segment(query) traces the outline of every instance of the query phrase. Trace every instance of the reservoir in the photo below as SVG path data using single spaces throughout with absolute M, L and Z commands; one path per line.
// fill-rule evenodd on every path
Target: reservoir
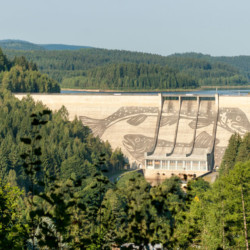
M 62 95 L 63 94 L 96 94 L 115 95 L 121 95 L 119 94 L 126 95 L 158 95 L 158 93 L 167 94 L 186 95 L 214 95 L 216 94 L 228 96 L 233 96 L 237 95 L 242 96 L 248 95 L 250 92 L 250 88 L 246 89 L 221 89 L 215 90 L 217 89 L 204 90 L 174 91 L 166 92 L 162 91 L 156 92 L 121 92 L 117 91 L 111 92 L 101 92 L 103 91 L 98 92 L 94 91 L 74 90 L 61 90 Z

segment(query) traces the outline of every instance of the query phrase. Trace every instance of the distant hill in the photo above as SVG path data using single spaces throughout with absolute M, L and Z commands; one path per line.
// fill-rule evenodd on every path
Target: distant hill
M 24 56 L 30 61 L 34 62 L 42 73 L 48 74 L 52 78 L 60 83 L 62 87 L 77 88 L 103 88 L 131 90 L 150 89 L 191 88 L 206 86 L 236 86 L 249 85 L 250 81 L 250 56 L 226 57 L 215 57 L 198 53 L 191 53 L 175 54 L 168 56 L 120 50 L 99 49 L 91 47 L 57 44 L 37 45 L 21 41 L 15 41 L 20 43 L 19 49 L 22 43 L 26 49 L 23 50 L 3 47 L 3 51 L 11 61 L 16 57 Z M 27 48 L 35 48 L 32 50 Z
M 240 72 L 242 74 L 250 80 L 250 56 L 240 55 L 242 56 L 221 56 L 213 57 L 215 56 L 206 55 L 199 53 L 185 53 L 181 54 L 174 54 L 168 57 L 177 58 L 189 58 L 201 60 L 205 60 L 212 63 L 216 62 L 223 63 L 230 65 L 238 69 Z
M 25 41 L 19 40 L 14 40 L 8 39 L 6 40 L 0 40 L 0 46 L 2 49 L 15 50 L 35 51 L 42 50 L 76 50 L 88 48 L 92 48 L 88 46 L 64 45 L 65 44 L 36 44 Z
M 27 51 L 35 50 L 33 51 L 42 50 L 46 50 L 42 46 L 25 41 L 19 40 L 0 40 L 0 46 L 2 49 L 17 50 L 29 50 Z

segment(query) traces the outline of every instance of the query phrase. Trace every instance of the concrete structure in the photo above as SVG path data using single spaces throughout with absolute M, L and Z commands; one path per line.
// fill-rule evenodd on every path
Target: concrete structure
M 77 116 L 83 123 L 91 128 L 94 134 L 98 136 L 104 141 L 108 140 L 113 148 L 120 147 L 129 160 L 131 165 L 143 166 L 145 176 L 148 180 L 163 179 L 174 174 L 188 179 L 194 175 L 198 176 L 212 170 L 214 166 L 219 166 L 230 137 L 235 131 L 242 135 L 250 130 L 250 96 L 216 96 L 174 95 L 159 95 L 97 94 L 32 94 L 33 100 L 42 102 L 53 110 L 59 110 L 63 105 L 68 109 L 70 121 Z M 18 94 L 15 96 L 21 99 L 26 95 Z

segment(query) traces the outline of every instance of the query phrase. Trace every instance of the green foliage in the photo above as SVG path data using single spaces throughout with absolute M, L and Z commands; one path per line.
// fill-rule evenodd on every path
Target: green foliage
M 27 196 L 28 210 L 28 217 L 27 222 L 30 228 L 29 236 L 31 239 L 32 245 L 32 249 L 34 249 L 36 244 L 35 244 L 38 236 L 36 231 L 39 225 L 41 217 L 43 213 L 39 206 L 39 201 L 36 200 L 36 195 L 44 188 L 45 184 L 43 181 L 44 177 L 44 173 L 41 168 L 42 161 L 41 160 L 41 149 L 40 142 L 42 138 L 40 132 L 41 126 L 43 126 L 48 122 L 46 119 L 52 112 L 48 110 L 44 110 L 36 114 L 35 112 L 30 115 L 31 121 L 31 127 L 29 133 L 29 137 L 20 137 L 21 142 L 25 144 L 27 149 L 24 153 L 19 156 L 23 159 L 23 168 L 24 172 L 27 177 L 28 192 Z
M 110 161 L 113 167 L 114 168 L 110 170 L 112 171 L 113 170 L 120 170 L 124 169 L 125 164 L 126 166 L 125 158 L 120 148 L 116 148 L 112 153 L 112 155 L 110 157 Z
M 165 57 L 164 56 L 142 53 L 125 51 L 98 49 L 91 48 L 74 51 L 27 51 L 5 50 L 5 53 L 12 58 L 16 56 L 24 56 L 37 64 L 39 70 L 61 83 L 62 87 L 72 88 L 109 89 L 140 90 L 147 89 L 151 90 L 153 89 L 164 90 L 174 88 L 195 88 L 201 86 L 235 86 L 248 84 L 249 78 L 241 69 L 238 65 L 231 62 L 229 57 L 228 61 L 223 58 L 214 58 L 207 56 L 192 54 L 173 55 Z M 248 57 L 241 65 L 245 63 L 249 64 Z M 236 60 L 241 61 L 241 57 Z
M 70 78 L 64 79 L 62 83 L 63 86 L 96 89 L 94 88 L 103 89 L 138 89 L 136 90 L 145 89 L 158 89 L 181 88 L 194 88 L 198 86 L 198 83 L 191 77 L 186 74 L 177 72 L 171 69 L 166 66 L 155 65 L 128 63 L 118 64 L 106 65 L 101 67 L 97 67 L 93 69 L 87 71 L 85 76 L 81 76 Z
M 241 138 L 239 134 L 235 134 L 233 135 L 232 135 L 229 141 L 229 143 L 224 155 L 222 161 L 220 168 L 220 174 L 224 175 L 228 173 L 230 169 L 232 169 L 236 162 L 236 158 L 238 153 L 239 147 L 241 143 Z
M 233 165 L 229 159 L 229 152 L 223 161 L 230 165 L 230 167 L 224 168 L 216 182 L 210 187 L 204 181 L 200 180 L 192 181 L 188 183 L 187 192 L 188 208 L 183 215 L 185 219 L 177 230 L 178 246 L 181 248 L 219 249 L 247 249 L 248 244 L 249 232 L 248 226 L 249 224 L 249 206 L 250 198 L 249 194 L 250 172 L 250 164 L 249 160 L 244 162 L 238 162 L 237 158 L 241 161 L 247 159 L 239 157 L 239 148 L 245 149 L 249 134 L 242 139 L 237 135 L 232 136 L 227 151 L 231 150 Z M 243 141 L 245 141 L 244 146 L 241 146 Z M 238 152 L 236 153 L 232 150 L 233 148 Z
M 189 181 L 187 186 L 186 201 L 185 206 L 183 210 L 179 215 L 180 224 L 179 222 L 174 236 L 176 240 L 175 243 L 180 249 L 187 249 L 199 248 L 201 244 L 202 239 L 201 238 L 201 233 L 203 229 L 204 217 L 207 212 L 206 209 L 206 205 L 204 202 L 204 195 L 210 191 L 210 184 L 199 178 L 198 179 Z
M 142 249 L 150 244 L 161 243 L 165 249 L 243 249 L 248 247 L 250 217 L 249 216 L 250 198 L 249 194 L 250 182 L 249 132 L 242 138 L 236 134 L 231 138 L 224 161 L 224 168 L 221 175 L 212 186 L 200 178 L 190 181 L 187 186 L 186 193 L 181 187 L 181 182 L 179 178 L 173 176 L 154 188 L 147 183 L 142 174 L 135 171 L 124 174 L 116 184 L 112 184 L 104 174 L 115 169 L 120 169 L 124 161 L 123 155 L 120 149 L 112 151 L 110 145 L 93 136 L 88 128 L 83 126 L 81 122 L 76 119 L 72 122 L 68 122 L 68 113 L 64 107 L 53 114 L 40 103 L 35 104 L 30 97 L 20 101 L 13 97 L 9 92 L 0 93 L 1 108 L 0 113 L 0 168 L 1 172 L 0 193 L 0 248 L 6 249 L 11 245 L 15 249 L 109 249 L 113 246 L 121 246 L 125 243 L 129 243 Z M 16 183 L 23 191 L 15 187 Z
M 250 160 L 250 132 L 246 133 L 242 140 L 238 149 L 237 157 L 236 158 L 236 162 L 244 162 Z
M 17 65 L 17 66 L 12 67 L 9 72 L 5 72 L 2 79 L 2 88 L 10 90 L 12 92 L 42 92 L 53 93 L 60 92 L 60 88 L 56 81 L 51 79 L 46 75 L 39 72 L 35 70 L 25 70 L 26 65 L 22 66 Z
M 109 180 L 101 174 L 106 168 L 104 154 L 101 154 L 98 162 L 96 165 L 97 171 L 93 174 L 90 189 L 94 191 L 92 196 L 86 197 L 90 194 L 89 190 L 86 194 L 84 189 L 80 192 L 79 188 L 83 187 L 82 179 L 77 178 L 71 172 L 71 177 L 62 184 L 57 178 L 47 174 L 46 168 L 41 168 L 42 161 L 40 160 L 42 153 L 40 145 L 42 138 L 40 134 L 41 129 L 48 121 L 42 117 L 52 114 L 47 109 L 40 112 L 31 114 L 31 129 L 28 137 L 22 137 L 21 140 L 27 147 L 27 151 L 20 156 L 24 161 L 23 168 L 29 182 L 29 192 L 27 197 L 28 209 L 28 215 L 27 222 L 30 228 L 31 246 L 33 250 L 37 245 L 41 247 L 60 248 L 67 246 L 78 247 L 82 248 L 83 245 L 86 245 L 86 241 L 81 232 L 88 236 L 88 240 L 91 246 L 102 247 L 105 243 L 102 230 L 103 226 L 102 218 L 103 214 L 102 210 L 105 206 L 102 203 L 105 193 L 109 187 Z M 90 231 L 90 235 L 86 234 L 89 227 L 84 226 L 80 227 L 86 216 L 91 224 Z M 87 210 L 84 202 L 89 204 Z M 47 185 L 53 182 L 53 185 Z M 85 188 L 88 190 L 88 186 Z
M 118 154 L 121 160 L 111 162 L 112 151 L 109 143 L 103 142 L 98 138 L 94 137 L 90 132 L 89 128 L 82 125 L 81 121 L 76 119 L 71 122 L 68 121 L 66 109 L 63 108 L 48 118 L 50 122 L 45 126 L 43 126 L 39 132 L 42 137 L 40 141 L 41 153 L 41 167 L 46 170 L 46 175 L 55 176 L 63 180 L 70 178 L 73 173 L 78 178 L 84 176 L 90 176 L 96 172 L 94 165 L 98 162 L 100 154 L 105 153 L 106 160 L 105 165 L 111 172 L 118 167 L 120 168 L 125 160 Z M 22 163 L 19 155 L 26 152 L 26 146 L 21 143 L 20 138 L 24 138 L 29 137 L 31 128 L 30 117 L 32 113 L 42 112 L 45 108 L 41 103 L 37 104 L 29 97 L 21 101 L 11 96 L 10 93 L 1 94 L 0 99 L 1 106 L 0 113 L 0 121 L 1 125 L 0 130 L 0 171 L 3 181 L 7 181 L 11 170 L 15 171 L 17 179 L 16 180 L 19 186 L 28 189 L 27 183 L 27 179 L 24 172 L 21 167 Z
M 21 209 L 23 209 L 22 203 L 20 199 L 22 192 L 16 187 L 12 187 L 8 184 L 4 185 L 0 179 L 0 249 L 7 249 L 11 246 L 14 249 L 21 249 L 25 244 L 25 238 L 27 234 L 27 225 L 22 222 L 21 217 Z
M 115 191 L 116 196 L 119 200 L 116 201 L 118 206 L 114 207 L 112 210 L 113 215 L 109 215 L 114 218 L 115 214 L 117 214 L 118 207 L 120 216 L 115 220 L 114 224 L 116 225 L 117 231 L 116 239 L 117 243 L 132 242 L 138 246 L 149 243 L 154 231 L 152 227 L 154 222 L 152 216 L 150 209 L 149 211 L 150 201 L 149 203 L 150 196 L 149 192 L 150 190 L 150 186 L 145 180 L 141 174 L 135 173 L 128 173 L 123 176 L 118 182 L 116 186 L 117 188 Z
M 242 56 L 224 57 L 226 56 L 220 57 L 214 57 L 209 55 L 205 55 L 200 53 L 185 53 L 183 54 L 174 54 L 173 57 L 177 57 L 193 59 L 200 60 L 204 60 L 208 63 L 219 63 L 222 65 L 224 65 L 231 66 L 233 71 L 238 70 L 238 72 L 244 76 L 248 79 L 249 82 L 250 78 L 250 57 L 248 56 Z
M 37 65 L 32 62 L 28 62 L 25 57 L 21 56 L 22 57 L 15 57 L 13 61 L 9 61 L 6 57 L 2 52 L 0 47 L 0 83 L 2 89 L 7 89 L 13 92 L 42 92 L 55 93 L 60 92 L 60 88 L 57 82 L 49 77 L 45 74 L 41 74 L 41 73 L 37 71 Z
M 219 178 L 219 179 L 214 185 L 210 192 L 209 191 L 203 199 L 203 201 L 206 207 L 206 212 L 204 215 L 202 235 L 202 247 L 210 245 L 208 249 L 214 249 L 218 248 L 227 249 L 247 249 L 247 239 L 249 236 L 249 231 L 247 231 L 247 225 L 249 225 L 249 206 L 250 198 L 249 194 L 250 172 L 250 161 L 236 164 L 232 170 L 225 176 Z
M 176 246 L 175 231 L 180 222 L 181 224 L 181 218 L 179 215 L 185 208 L 185 195 L 180 186 L 180 180 L 177 178 L 171 178 L 160 185 L 156 187 L 151 187 L 145 180 L 142 175 L 134 172 L 125 174 L 116 184 L 116 189 L 108 191 L 104 199 L 105 208 L 104 211 L 104 221 L 112 222 L 112 226 L 108 223 L 105 224 L 108 229 L 109 235 L 113 235 L 113 241 L 118 245 L 127 242 L 131 242 L 142 249 L 142 247 L 147 245 L 150 243 L 160 243 L 166 247 L 172 247 Z
M 210 187 L 209 183 L 205 181 L 201 178 L 197 178 L 199 179 L 192 180 L 188 182 L 187 189 L 188 196 L 192 199 L 198 194 L 202 193 L 208 190 Z
M 243 138 L 241 138 L 239 134 L 235 134 L 230 137 L 229 143 L 224 155 L 220 168 L 220 175 L 224 175 L 228 174 L 229 170 L 233 169 L 234 165 L 238 162 L 244 162 L 248 160 L 250 160 L 250 134 L 249 132 L 245 134 Z
M 35 63 L 27 61 L 27 59 L 23 56 L 19 57 L 15 57 L 13 61 L 13 65 L 16 66 L 16 65 L 21 66 L 23 70 L 28 70 L 35 71 L 39 70 L 37 69 L 37 65 Z
M 186 209 L 186 196 L 184 192 L 181 188 L 181 182 L 179 178 L 175 177 L 170 177 L 172 178 L 166 180 L 160 185 L 151 189 L 151 194 L 152 196 L 150 201 L 154 208 L 156 212 L 155 218 L 154 229 L 155 229 L 154 236 L 152 242 L 160 242 L 164 247 L 169 248 L 175 248 L 179 240 L 177 228 L 184 223 L 182 215 Z
M 9 70 L 11 66 L 11 63 L 3 53 L 1 47 L 0 49 L 0 72 L 3 71 Z

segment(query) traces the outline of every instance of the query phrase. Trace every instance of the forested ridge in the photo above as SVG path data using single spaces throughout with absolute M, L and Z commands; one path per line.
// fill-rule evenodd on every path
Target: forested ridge
M 205 60 L 209 62 L 217 62 L 226 63 L 224 64 L 230 65 L 239 70 L 239 72 L 249 80 L 250 78 L 250 56 L 243 56 L 245 55 L 237 56 L 221 56 L 213 57 L 215 56 L 206 55 L 199 53 L 186 53 L 182 54 L 175 54 L 172 56 L 179 57 L 183 57 L 192 58 L 201 59 Z
M 161 243 L 165 249 L 247 249 L 249 233 L 249 218 L 250 199 L 249 195 L 250 177 L 250 132 L 243 137 L 236 134 L 232 136 L 221 165 L 219 178 L 212 185 L 199 178 L 188 183 L 186 190 L 181 189 L 181 180 L 174 176 L 155 187 L 150 186 L 141 174 L 134 172 L 123 175 L 117 183 L 111 183 L 105 175 L 109 172 L 123 168 L 125 161 L 120 149 L 112 151 L 108 142 L 102 142 L 98 137 L 94 137 L 86 127 L 77 119 L 70 122 L 65 108 L 52 113 L 40 103 L 36 103 L 29 97 L 21 101 L 13 97 L 6 89 L 0 96 L 1 107 L 0 112 L 0 214 L 0 249 L 6 249 L 11 245 L 13 249 L 109 249 L 113 246 L 121 246 L 125 243 L 133 243 L 141 249 L 147 244 Z
M 80 46 L 74 45 L 56 44 L 36 44 L 29 42 L 21 40 L 9 39 L 5 40 L 0 40 L 0 47 L 4 48 L 3 49 L 22 50 L 43 50 L 41 51 L 48 50 L 77 50 L 83 48 L 90 48 L 90 46 Z
M 127 162 L 120 148 L 112 150 L 110 144 L 102 141 L 96 136 L 76 118 L 72 121 L 68 121 L 68 111 L 63 107 L 56 112 L 51 112 L 41 103 L 36 103 L 29 96 L 21 101 L 15 98 L 10 92 L 57 92 L 61 90 L 55 79 L 68 86 L 89 88 L 120 89 L 149 89 L 194 88 L 198 86 L 246 84 L 249 76 L 232 64 L 217 62 L 208 56 L 196 54 L 176 55 L 169 57 L 123 51 L 115 51 L 96 49 L 84 49 L 77 51 L 8 51 L 8 58 L 0 49 L 0 220 L 0 249 L 97 249 L 109 249 L 122 246 L 126 243 L 130 243 L 130 250 L 137 246 L 141 249 L 149 244 L 159 243 L 166 249 L 249 249 L 250 167 L 250 132 L 241 137 L 238 133 L 232 136 L 220 167 L 218 179 L 212 185 L 200 178 L 188 182 L 186 189 L 182 188 L 180 179 L 174 176 L 155 187 L 149 185 L 141 174 L 134 172 L 123 174 L 116 183 L 110 182 L 107 176 L 122 170 Z M 48 73 L 54 80 L 43 74 Z
M 193 53 L 167 56 L 163 56 L 145 53 L 89 48 L 72 51 L 63 50 L 59 51 L 36 51 L 4 50 L 8 57 L 13 58 L 16 56 L 25 56 L 27 59 L 35 62 L 40 70 L 59 82 L 62 87 L 75 88 L 90 88 L 132 90 L 155 89 L 164 90 L 172 88 L 193 88 L 205 86 L 240 86 L 249 84 L 249 63 L 250 59 L 248 57 L 228 58 L 212 57 L 200 54 Z M 130 72 L 136 72 L 139 67 L 147 67 L 148 74 L 142 76 L 134 75 Z M 122 67 L 125 69 L 122 75 L 117 74 L 117 69 Z M 167 84 L 166 78 L 173 79 L 171 85 Z M 176 80 L 176 74 L 183 76 Z M 159 68 L 158 74 L 154 69 Z M 104 71 L 110 72 L 107 74 L 103 74 Z
M 112 89 L 140 90 L 150 89 L 148 90 L 179 88 L 194 88 L 198 87 L 198 82 L 192 77 L 187 74 L 180 72 L 178 72 L 166 66 L 142 64 L 127 63 L 117 64 L 108 65 L 96 67 L 88 70 L 85 76 L 81 76 L 63 79 L 62 86 L 68 86 L 81 88 L 98 89 Z
M 1 89 L 5 89 L 9 90 L 13 92 L 37 92 L 56 93 L 60 92 L 60 87 L 56 80 L 49 78 L 47 74 L 43 74 L 39 72 L 36 64 L 31 61 L 29 61 L 23 56 L 18 57 L 14 57 L 14 60 L 9 60 L 0 48 L 0 85 Z
M 94 171 L 93 166 L 98 160 L 101 153 L 105 153 L 106 157 L 106 166 L 111 172 L 118 169 L 124 165 L 124 158 L 119 148 L 113 152 L 109 143 L 101 141 L 98 137 L 94 137 L 89 128 L 82 125 L 81 121 L 76 119 L 70 123 L 68 119 L 68 112 L 63 106 L 59 111 L 54 113 L 48 117 L 49 124 L 39 131 L 42 138 L 40 142 L 42 155 L 41 159 L 43 167 L 48 169 L 50 175 L 55 176 L 63 180 L 68 178 L 73 173 L 77 177 L 84 173 L 87 175 Z M 1 92 L 0 101 L 1 106 L 0 113 L 0 161 L 2 176 L 2 180 L 7 181 L 10 173 L 14 174 L 17 178 L 15 180 L 20 187 L 24 187 L 25 179 L 21 167 L 21 160 L 19 156 L 24 152 L 25 146 L 21 143 L 20 138 L 27 136 L 31 130 L 30 117 L 31 114 L 44 110 L 45 106 L 41 103 L 36 104 L 29 96 L 21 102 L 12 96 L 8 91 Z

